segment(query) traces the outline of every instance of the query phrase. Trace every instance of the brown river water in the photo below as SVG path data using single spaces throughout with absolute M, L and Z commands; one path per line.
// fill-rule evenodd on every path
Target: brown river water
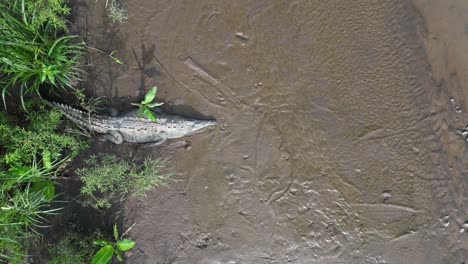
M 109 96 L 116 108 L 127 109 L 155 84 L 159 87 L 158 98 L 166 103 L 165 111 L 195 117 L 213 117 L 220 123 L 214 128 L 180 140 L 190 140 L 190 147 L 180 147 L 180 141 L 172 140 L 159 147 L 137 151 L 135 155 L 167 159 L 173 168 L 175 182 L 157 189 L 142 200 L 130 199 L 122 209 L 126 227 L 136 223 L 129 235 L 138 243 L 127 256 L 126 263 L 187 263 L 192 264 L 373 263 L 463 263 L 468 251 L 466 190 L 467 152 L 464 138 L 458 132 L 468 121 L 465 113 L 468 77 L 468 2 L 459 0 L 371 1 L 321 0 L 295 1 L 123 0 L 129 19 L 123 23 L 113 23 L 106 17 L 105 0 L 75 0 L 76 27 L 92 47 L 108 52 L 118 50 L 115 55 L 126 64 L 121 66 L 103 53 L 91 51 L 88 63 L 88 89 L 96 96 Z M 106 148 L 118 152 L 128 151 L 128 146 L 115 146 L 107 144 Z

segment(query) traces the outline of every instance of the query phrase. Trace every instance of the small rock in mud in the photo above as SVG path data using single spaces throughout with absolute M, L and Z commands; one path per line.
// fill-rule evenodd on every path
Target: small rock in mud
M 385 202 L 393 196 L 391 194 L 390 191 L 384 191 L 381 196 L 384 202 Z
M 295 195 L 297 193 L 298 189 L 296 188 L 291 187 L 289 190 L 289 192 L 293 195 Z
M 463 224 L 463 227 L 466 229 L 468 229 L 468 220 L 465 220 Z
M 445 215 L 445 216 L 439 219 L 440 224 L 444 227 L 448 227 L 450 223 L 449 220 L 449 215 Z
M 249 39 L 249 37 L 245 34 L 242 32 L 238 32 L 234 35 L 237 37 L 242 40 L 244 40 L 244 41 Z
M 207 233 L 200 233 L 196 239 L 195 244 L 196 247 L 202 249 L 208 247 L 211 243 L 212 239 L 211 238 L 211 234 Z

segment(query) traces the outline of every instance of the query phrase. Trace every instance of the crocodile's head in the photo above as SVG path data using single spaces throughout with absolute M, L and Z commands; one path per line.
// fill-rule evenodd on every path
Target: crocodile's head
M 212 120 L 199 120 L 186 118 L 178 116 L 166 115 L 159 115 L 157 122 L 165 127 L 165 131 L 167 138 L 178 138 L 189 135 L 193 134 L 203 129 L 211 126 L 216 125 L 216 121 Z

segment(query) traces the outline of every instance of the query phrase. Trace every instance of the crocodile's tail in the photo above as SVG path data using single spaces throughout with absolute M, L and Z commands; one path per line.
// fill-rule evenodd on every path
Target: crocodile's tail
M 104 131 L 100 131 L 99 127 L 95 126 L 96 121 L 95 117 L 87 113 L 67 105 L 55 102 L 51 102 L 51 103 L 54 107 L 58 109 L 69 119 L 73 122 L 81 127 L 84 127 L 90 130 L 96 131 L 97 132 L 104 133 Z

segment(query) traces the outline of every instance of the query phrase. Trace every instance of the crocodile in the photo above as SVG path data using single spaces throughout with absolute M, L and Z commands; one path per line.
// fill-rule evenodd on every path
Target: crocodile
M 163 143 L 168 139 L 180 138 L 194 133 L 208 127 L 212 126 L 216 124 L 216 120 L 202 120 L 187 118 L 181 116 L 166 114 L 159 110 L 157 121 L 152 121 L 148 119 L 136 117 L 136 111 L 132 111 L 125 115 L 116 117 L 91 114 L 54 101 L 52 105 L 60 110 L 65 116 L 76 124 L 98 134 L 97 138 L 103 141 L 109 141 L 115 144 L 122 144 L 123 142 L 138 143 L 145 143 L 146 147 L 158 146 Z

